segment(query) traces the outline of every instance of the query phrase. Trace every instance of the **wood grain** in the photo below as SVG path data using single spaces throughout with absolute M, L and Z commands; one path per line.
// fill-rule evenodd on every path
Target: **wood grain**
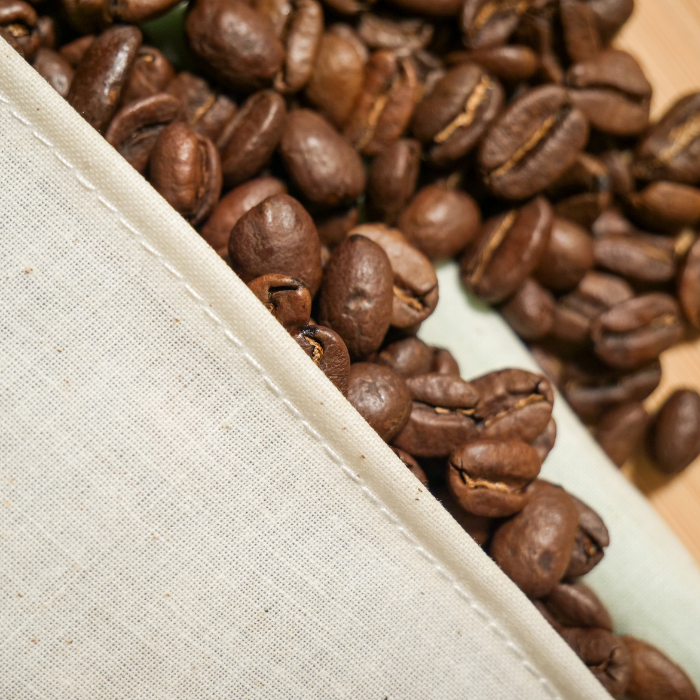
M 632 18 L 616 41 L 619 47 L 629 51 L 638 59 L 655 90 L 652 106 L 652 115 L 659 116 L 677 99 L 688 92 L 700 90 L 700 0 L 636 0 L 636 8 Z M 673 478 L 664 477 L 652 466 L 641 451 L 622 468 L 624 472 L 649 498 L 654 507 L 669 524 L 700 564 L 700 458 L 680 475 Z M 661 387 L 648 399 L 647 408 L 653 411 L 677 388 L 690 387 L 700 391 L 700 341 L 678 345 L 662 356 L 663 377 Z

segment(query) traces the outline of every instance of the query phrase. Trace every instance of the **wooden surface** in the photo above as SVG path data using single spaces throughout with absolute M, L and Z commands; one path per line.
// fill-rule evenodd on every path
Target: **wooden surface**
M 616 42 L 618 46 L 633 53 L 641 64 L 654 88 L 652 114 L 658 116 L 681 95 L 700 90 L 700 0 L 636 0 L 636 11 Z M 696 560 L 700 564 L 700 458 L 680 475 L 673 478 L 664 477 L 649 464 L 641 453 L 622 468 L 625 473 L 649 498 L 655 508 L 669 524 L 684 543 Z M 700 341 L 677 346 L 662 356 L 663 374 L 662 386 L 648 399 L 647 407 L 655 410 L 673 390 L 682 387 L 691 387 L 700 391 Z

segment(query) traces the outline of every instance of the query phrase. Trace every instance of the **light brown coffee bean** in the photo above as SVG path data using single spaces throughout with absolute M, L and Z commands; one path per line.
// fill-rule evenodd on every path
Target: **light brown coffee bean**
M 595 240 L 594 245 L 595 262 L 598 266 L 620 275 L 629 280 L 636 280 L 644 282 L 664 282 L 673 279 L 676 273 L 675 253 L 673 242 L 669 237 L 638 234 L 636 235 L 611 235 Z
M 642 191 L 630 193 L 627 201 L 631 216 L 642 225 L 665 233 L 687 226 L 695 226 L 700 220 L 700 189 L 674 182 L 657 181 L 649 184 Z
M 650 432 L 650 450 L 656 463 L 662 471 L 668 474 L 677 474 L 691 464 L 700 454 L 700 396 L 695 390 L 681 389 L 674 392 L 665 402 L 655 417 Z
M 566 291 L 575 287 L 593 266 L 594 262 L 594 245 L 591 236 L 581 227 L 574 223 L 559 217 L 554 217 L 550 234 L 547 244 L 535 269 L 533 275 L 535 279 L 548 288 L 557 291 Z
M 445 61 L 448 66 L 464 63 L 475 63 L 499 79 L 511 82 L 525 81 L 533 77 L 539 66 L 538 56 L 530 47 L 522 45 L 504 45 L 467 51 L 453 52 L 445 56 Z
M 306 286 L 299 279 L 276 273 L 271 273 L 257 278 L 248 283 L 249 288 L 259 300 L 288 331 L 293 333 L 302 326 L 309 325 L 310 319 L 312 298 Z

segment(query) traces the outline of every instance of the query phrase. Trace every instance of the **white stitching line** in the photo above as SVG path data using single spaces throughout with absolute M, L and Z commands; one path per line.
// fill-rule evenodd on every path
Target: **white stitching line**
M 486 621 L 487 625 L 504 643 L 518 659 L 525 670 L 538 680 L 550 697 L 561 700 L 560 696 L 545 677 L 529 662 L 520 648 L 509 638 L 507 634 L 485 610 L 473 600 L 451 573 L 440 564 L 436 557 L 431 554 L 400 524 L 400 520 L 385 507 L 381 501 L 343 461 L 324 440 L 322 436 L 303 418 L 299 410 L 283 395 L 281 391 L 267 376 L 262 366 L 245 350 L 242 342 L 226 329 L 222 322 L 204 303 L 204 298 L 195 291 L 189 284 L 185 283 L 183 287 L 200 305 L 201 309 L 218 325 L 222 326 L 225 337 L 237 348 L 242 351 L 245 358 L 261 376 L 269 388 L 277 395 L 288 410 L 300 421 L 306 430 L 321 446 L 329 456 L 362 490 L 367 497 L 397 528 L 398 532 L 407 539 L 418 553 L 430 562 L 438 574 L 446 579 L 459 596 L 463 598 L 474 612 Z M 120 216 L 119 221 L 125 228 L 138 237 L 139 244 L 159 259 L 161 263 L 168 271 L 179 279 L 185 280 L 183 275 L 163 259 L 163 255 L 144 240 L 141 233 Z M 51 143 L 34 130 L 33 135 L 44 145 L 49 148 L 57 159 L 71 170 L 75 168 L 52 147 Z M 110 211 L 117 213 L 117 208 L 101 196 L 97 194 L 97 200 Z M 76 172 L 76 178 L 83 187 L 96 192 L 96 188 Z M 14 110 L 10 110 L 11 114 L 27 127 L 31 127 L 31 123 L 19 115 Z M 0 94 L 0 104 L 9 105 L 9 100 Z

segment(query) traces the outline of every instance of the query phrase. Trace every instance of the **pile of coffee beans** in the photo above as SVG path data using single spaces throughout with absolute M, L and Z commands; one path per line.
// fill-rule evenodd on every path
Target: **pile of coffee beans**
M 147 42 L 139 25 L 171 9 L 173 1 L 44 0 L 42 16 L 24 0 L 0 0 L 0 33 L 215 249 L 394 452 L 531 600 L 612 695 L 637 700 L 698 700 L 699 695 L 683 671 L 647 642 L 615 635 L 609 613 L 580 579 L 601 561 L 610 536 L 599 514 L 561 488 L 537 477 L 554 443 L 553 384 L 558 386 L 616 462 L 622 463 L 646 433 L 653 455 L 665 472 L 680 471 L 700 453 L 700 395 L 686 390 L 674 393 L 652 423 L 641 402 L 660 382 L 659 354 L 700 326 L 700 242 L 692 231 L 700 211 L 700 93 L 681 99 L 656 125 L 648 126 L 651 88 L 634 58 L 609 44 L 631 13 L 633 0 L 192 0 L 180 29 L 185 54 L 169 57 Z M 452 354 L 418 340 L 417 331 L 439 302 L 434 261 L 459 256 L 465 287 L 500 310 L 519 335 L 529 342 L 549 378 L 510 368 L 465 381 Z

